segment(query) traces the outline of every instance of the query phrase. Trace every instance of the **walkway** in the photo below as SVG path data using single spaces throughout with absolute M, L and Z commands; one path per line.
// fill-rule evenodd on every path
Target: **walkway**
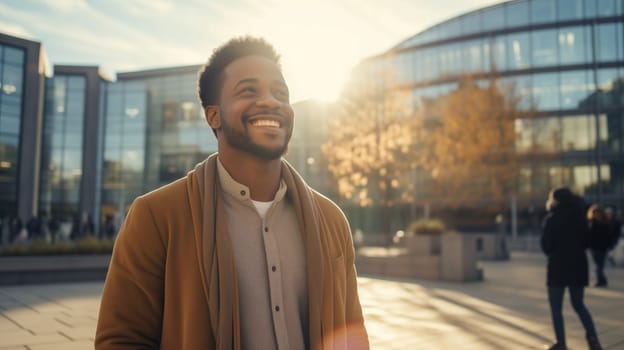
M 450 283 L 416 280 L 381 279 L 368 276 L 360 277 L 360 291 L 372 348 L 384 350 L 397 349 L 540 349 L 552 336 L 544 280 L 544 258 L 538 254 L 514 253 L 510 262 L 481 262 L 486 279 L 482 282 L 464 283 Z M 102 283 L 62 284 L 0 287 L 0 350 L 93 349 L 92 341 L 96 322 Z M 624 268 L 610 268 L 606 271 L 610 281 L 609 289 L 587 288 L 586 302 L 594 316 L 601 340 L 606 349 L 624 349 Z M 568 342 L 571 349 L 586 349 L 583 330 L 570 305 L 566 302 L 564 309 Z

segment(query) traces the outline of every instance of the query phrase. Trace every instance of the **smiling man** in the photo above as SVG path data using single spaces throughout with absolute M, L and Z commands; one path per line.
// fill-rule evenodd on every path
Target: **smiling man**
M 339 208 L 329 200 L 311 189 L 281 156 L 286 152 L 294 124 L 294 113 L 289 101 L 289 91 L 282 75 L 278 56 L 272 46 L 260 38 L 235 38 L 216 50 L 199 75 L 199 94 L 207 122 L 213 129 L 218 141 L 218 152 L 199 164 L 182 179 L 136 199 L 117 239 L 103 293 L 95 342 L 95 349 L 369 349 L 368 340 L 358 296 L 353 246 L 347 221 Z

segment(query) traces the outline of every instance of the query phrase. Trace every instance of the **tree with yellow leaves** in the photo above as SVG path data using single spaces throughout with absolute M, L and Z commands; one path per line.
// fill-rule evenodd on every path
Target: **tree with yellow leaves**
M 388 207 L 399 202 L 409 202 L 412 198 L 409 193 L 403 190 L 409 185 L 406 173 L 410 163 L 408 159 L 413 141 L 412 131 L 404 126 L 408 124 L 410 112 L 406 93 L 399 90 L 385 90 L 370 88 L 364 84 L 352 84 L 334 106 L 328 139 L 322 148 L 330 171 L 337 183 L 337 189 L 341 199 L 361 207 L 380 206 Z
M 466 77 L 460 81 L 458 88 L 433 100 L 426 101 L 418 117 L 413 119 L 417 133 L 417 149 L 412 158 L 418 168 L 423 169 L 430 180 L 431 185 L 426 188 L 426 196 L 445 206 L 463 206 L 478 203 L 502 203 L 515 193 L 519 164 L 516 149 L 517 136 L 515 125 L 515 120 L 531 118 L 534 114 L 534 109 L 524 110 L 520 107 L 520 97 L 515 92 L 513 86 L 501 86 L 498 80 L 494 79 L 484 86 L 479 84 L 471 77 Z

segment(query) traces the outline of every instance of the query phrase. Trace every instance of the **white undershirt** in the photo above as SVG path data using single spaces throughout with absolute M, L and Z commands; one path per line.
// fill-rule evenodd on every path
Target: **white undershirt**
M 255 206 L 258 213 L 263 220 L 264 220 L 268 211 L 273 203 L 273 201 L 265 202 L 251 200 L 254 205 Z

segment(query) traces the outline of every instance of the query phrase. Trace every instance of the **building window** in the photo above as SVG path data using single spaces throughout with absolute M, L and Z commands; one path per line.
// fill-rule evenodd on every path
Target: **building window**
M 533 75 L 533 101 L 538 110 L 543 111 L 556 110 L 560 109 L 559 94 L 559 90 L 558 73 L 547 73 L 545 74 L 537 74 Z
M 550 30 L 545 30 L 535 31 L 531 33 L 532 45 L 532 66 L 535 67 L 551 66 L 556 64 L 558 60 L 557 51 L 557 40 L 558 32 L 555 28 Z
M 590 27 L 584 26 L 586 27 L 568 27 L 559 29 L 558 36 L 559 58 L 559 64 L 577 64 L 584 63 L 590 60 L 591 56 L 591 49 L 592 45 L 590 31 Z
M 528 25 L 529 23 L 529 2 L 526 0 L 522 1 L 518 1 L 512 2 L 506 4 L 506 9 L 505 14 L 507 27 L 514 27 Z
M 561 105 L 561 109 L 569 109 L 586 108 L 588 100 L 594 95 L 595 89 L 593 81 L 589 79 L 590 72 L 586 71 L 570 71 L 566 72 L 562 72 L 560 77 Z
M 518 69 L 524 69 L 530 67 L 530 58 L 529 33 L 517 33 L 506 36 L 506 40 L 507 66 L 509 70 Z
M 622 23 L 607 23 L 596 26 L 596 59 L 601 62 L 613 61 L 624 58 L 622 52 L 623 46 L 620 41 L 623 40 L 622 35 Z
M 583 18 L 583 0 L 557 0 L 558 4 L 557 10 L 558 14 L 558 19 L 562 21 L 567 20 L 574 20 Z
M 534 24 L 552 22 L 555 20 L 556 11 L 555 6 L 555 0 L 531 0 L 531 23 Z
M 494 30 L 499 29 L 504 27 L 505 23 L 505 17 L 504 6 L 500 5 L 492 8 L 485 9 L 482 14 L 483 26 L 483 30 Z

